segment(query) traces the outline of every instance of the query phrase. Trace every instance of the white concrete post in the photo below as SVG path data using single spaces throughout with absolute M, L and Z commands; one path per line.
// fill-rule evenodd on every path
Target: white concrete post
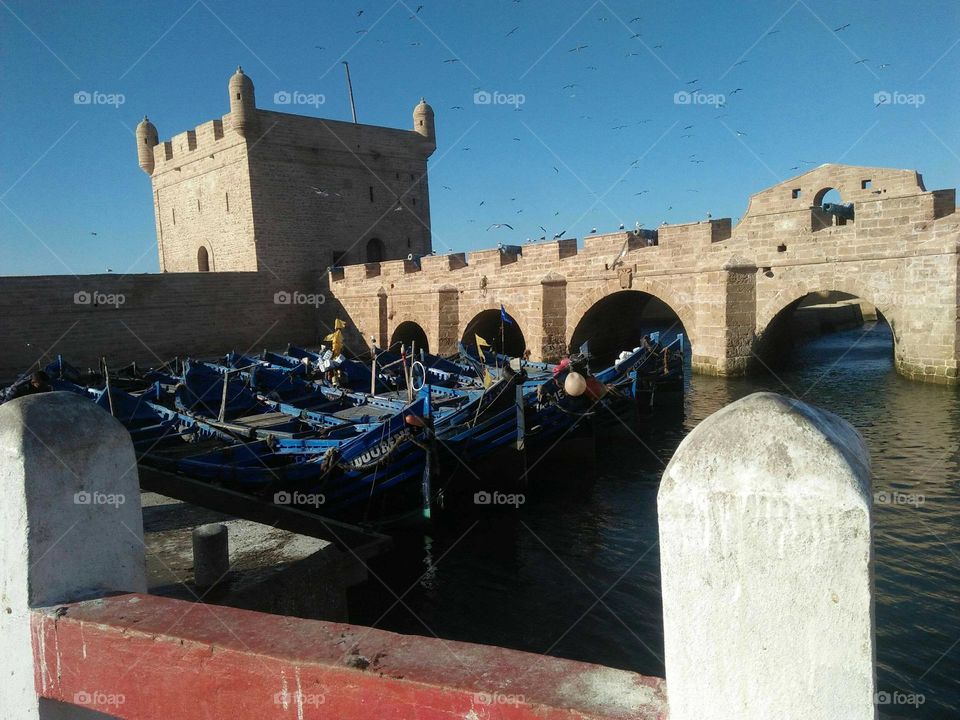
M 666 680 L 671 720 L 871 720 L 876 717 L 870 473 L 869 455 L 861 436 L 842 418 L 772 393 L 756 393 L 731 404 L 703 421 L 680 445 L 663 476 L 658 499 L 664 617 Z
M 22 720 L 43 720 L 53 717 L 75 717 L 62 706 L 38 702 L 34 682 L 35 674 L 30 625 L 30 609 L 94 597 L 117 591 L 146 592 L 142 518 L 136 461 L 130 437 L 122 425 L 92 402 L 73 393 L 59 392 L 28 396 L 0 406 L 0 637 L 3 643 L 3 658 L 0 662 L 0 717 Z

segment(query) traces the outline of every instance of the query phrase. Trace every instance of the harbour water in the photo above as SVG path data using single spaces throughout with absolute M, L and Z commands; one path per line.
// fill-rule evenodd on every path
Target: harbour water
M 610 444 L 601 445 L 594 475 L 570 468 L 574 477 L 547 478 L 529 493 L 520 507 L 482 508 L 474 514 L 398 536 L 395 550 L 371 566 L 376 575 L 352 594 L 351 621 L 393 631 L 499 645 L 663 676 L 663 638 L 657 534 L 656 496 L 660 475 L 680 441 L 696 424 L 731 401 L 763 389 L 794 396 L 843 416 L 862 432 L 872 453 L 875 501 L 876 609 L 879 701 L 881 718 L 935 720 L 960 716 L 960 396 L 958 390 L 909 382 L 893 372 L 890 328 L 882 322 L 860 328 L 820 337 L 798 349 L 787 367 L 773 375 L 731 380 L 689 375 L 684 413 L 675 420 L 663 420 Z

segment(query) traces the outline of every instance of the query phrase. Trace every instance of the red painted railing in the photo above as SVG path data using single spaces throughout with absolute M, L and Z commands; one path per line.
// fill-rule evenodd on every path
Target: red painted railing
M 488 646 L 395 634 L 370 628 L 301 619 L 137 594 L 128 594 L 32 611 L 36 692 L 42 697 L 132 720 L 168 720 L 172 718 L 347 719 L 405 720 L 558 719 L 651 720 L 667 718 L 664 680 L 598 666 Z

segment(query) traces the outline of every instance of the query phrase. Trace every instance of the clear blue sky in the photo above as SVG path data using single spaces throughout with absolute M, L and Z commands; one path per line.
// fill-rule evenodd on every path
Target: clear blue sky
M 749 2 L 600 0 L 345 0 L 296 3 L 210 0 L 66 2 L 42 0 L 0 0 L 0 124 L 0 274 L 154 272 L 158 269 L 149 180 L 137 166 L 133 128 L 148 113 L 163 139 L 228 112 L 226 83 L 238 63 L 253 77 L 260 107 L 349 120 L 341 59 L 350 60 L 361 122 L 410 128 L 412 107 L 423 94 L 436 110 L 439 147 L 430 164 L 434 248 L 462 251 L 533 238 L 565 230 L 571 236 L 626 227 L 741 215 L 749 195 L 825 161 L 919 169 L 929 190 L 960 185 L 960 4 L 954 1 L 754 0 Z M 320 107 L 274 105 L 274 94 L 283 90 L 325 95 Z M 476 90 L 525 96 L 522 105 L 474 103 Z M 74 103 L 80 90 L 125 96 L 121 105 Z M 694 90 L 691 103 L 675 103 L 676 92 Z M 876 107 L 877 92 L 901 93 Z M 485 229 L 492 223 L 509 223 L 517 230 Z

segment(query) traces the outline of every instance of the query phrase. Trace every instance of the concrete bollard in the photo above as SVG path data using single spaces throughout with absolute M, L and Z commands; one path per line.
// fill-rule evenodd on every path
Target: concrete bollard
M 129 434 L 118 421 L 86 399 L 70 392 L 32 395 L 0 405 L 0 633 L 4 644 L 3 680 L 0 684 L 0 717 L 33 720 L 64 717 L 67 709 L 37 702 L 30 608 L 49 606 L 121 591 L 146 592 L 143 532 L 136 460 Z
M 192 533 L 192 541 L 194 565 L 194 584 L 201 589 L 211 588 L 225 577 L 229 570 L 229 552 L 228 529 L 224 524 L 212 523 L 195 528 Z
M 703 421 L 680 445 L 663 476 L 658 496 L 665 639 L 665 665 L 671 720 L 870 720 L 876 717 L 870 473 L 868 452 L 860 435 L 840 417 L 772 393 L 756 393 L 731 404 Z

